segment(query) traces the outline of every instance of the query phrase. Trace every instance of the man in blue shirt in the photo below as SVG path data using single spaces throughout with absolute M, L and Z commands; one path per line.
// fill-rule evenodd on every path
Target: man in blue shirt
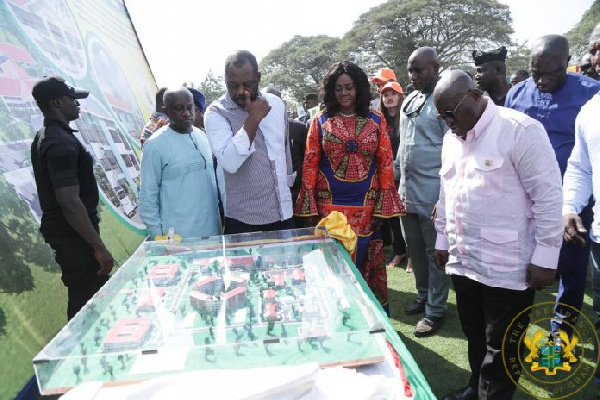
M 178 235 L 189 238 L 218 235 L 222 233 L 217 198 L 217 190 L 211 150 L 206 136 L 197 128 L 193 126 L 194 116 L 193 94 L 184 88 L 173 90 L 166 90 L 164 98 L 165 109 L 170 121 L 169 125 L 160 129 L 146 141 L 141 166 L 140 216 L 146 225 L 150 238 L 160 237 L 169 234 L 171 229 Z
M 567 38 L 559 35 L 548 35 L 540 38 L 533 43 L 530 63 L 531 77 L 509 89 L 505 103 L 506 107 L 521 111 L 542 123 L 547 132 L 555 152 L 562 176 L 566 172 L 567 162 L 575 143 L 575 119 L 583 105 L 589 101 L 600 89 L 600 83 L 586 76 L 568 73 L 566 69 L 570 58 Z M 560 281 L 555 310 L 555 316 L 551 325 L 553 334 L 557 335 L 560 329 L 570 334 L 580 314 L 572 312 L 572 308 L 580 311 L 583 301 L 590 247 L 588 235 L 585 236 L 586 245 L 581 246 L 563 241 L 557 271 L 557 275 Z M 592 221 L 592 205 L 587 205 L 579 214 L 588 232 Z

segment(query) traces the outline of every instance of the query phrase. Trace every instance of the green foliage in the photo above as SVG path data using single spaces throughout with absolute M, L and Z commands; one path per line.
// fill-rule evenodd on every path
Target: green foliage
M 439 0 L 435 2 L 424 0 L 390 0 L 360 16 L 352 28 L 344 37 L 341 51 L 357 61 L 368 72 L 372 74 L 379 68 L 385 66 L 393 69 L 400 83 L 406 82 L 407 73 L 406 66 L 407 59 L 414 50 L 422 46 L 430 46 L 436 49 L 442 68 L 453 68 L 472 64 L 471 53 L 473 49 L 487 49 L 511 44 L 510 35 L 513 31 L 509 7 L 494 0 Z
M 529 44 L 526 40 L 526 42 L 509 47 L 507 45 L 508 53 L 506 61 L 506 66 L 507 78 L 508 78 L 519 69 L 529 70 L 530 62 L 530 52 Z
M 303 95 L 310 92 L 316 92 L 327 69 L 335 62 L 340 61 L 338 49 L 341 39 L 321 35 L 310 37 L 295 36 L 289 41 L 284 43 L 277 49 L 271 51 L 266 57 L 261 60 L 260 67 L 262 74 L 262 86 L 272 85 L 290 94 L 292 98 L 301 103 Z
M 596 24 L 600 23 L 600 0 L 595 0 L 591 7 L 585 12 L 578 24 L 565 35 L 569 41 L 572 59 L 573 62 L 579 62 L 580 58 L 587 52 L 589 37 L 593 30 Z
M 212 102 L 220 97 L 225 93 L 226 89 L 224 85 L 224 75 L 215 75 L 211 68 L 209 69 L 203 81 L 197 86 L 193 81 L 183 83 L 183 87 L 191 87 L 197 89 L 205 95 L 206 101 L 206 107 Z
M 342 40 L 325 36 L 306 37 L 296 36 L 268 54 L 260 64 L 264 83 L 273 85 L 289 93 L 298 101 L 308 92 L 315 91 L 328 67 L 334 62 L 349 58 L 360 66 L 369 74 L 373 74 L 378 68 L 388 67 L 394 70 L 399 81 L 405 84 L 407 80 L 406 62 L 412 52 L 420 46 L 433 46 L 438 53 L 442 68 L 472 67 L 471 50 L 476 49 L 488 49 L 504 45 L 511 46 L 512 23 L 509 7 L 494 0 L 439 0 L 435 2 L 424 0 L 390 0 L 361 15 L 350 31 L 345 34 Z

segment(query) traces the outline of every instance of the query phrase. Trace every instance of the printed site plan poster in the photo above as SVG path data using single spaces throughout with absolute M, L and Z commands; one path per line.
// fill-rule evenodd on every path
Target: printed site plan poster
M 71 125 L 79 131 L 80 139 L 95 158 L 95 173 L 101 193 L 101 235 L 120 266 L 144 238 L 144 227 L 138 213 L 138 197 L 140 181 L 139 134 L 153 107 L 156 85 L 122 0 L 0 0 L 0 358 L 0 399 L 13 398 L 33 374 L 31 359 L 57 332 L 66 322 L 66 291 L 60 280 L 60 271 L 53 259 L 53 254 L 38 232 L 41 215 L 30 159 L 30 145 L 36 132 L 42 125 L 43 119 L 31 95 L 33 84 L 45 75 L 61 75 L 70 84 L 90 91 L 89 97 L 81 101 L 81 117 Z

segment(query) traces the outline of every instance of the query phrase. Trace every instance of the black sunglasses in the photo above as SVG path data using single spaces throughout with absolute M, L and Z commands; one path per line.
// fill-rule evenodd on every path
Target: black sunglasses
M 427 101 L 431 94 L 427 94 L 421 104 L 412 111 L 409 112 L 408 110 L 413 101 L 420 96 L 415 96 L 413 97 L 407 102 L 406 103 L 402 109 L 402 112 L 409 118 L 413 118 L 419 115 L 422 110 L 427 102 Z
M 459 102 L 456 106 L 452 111 L 444 111 L 444 112 L 440 114 L 438 112 L 438 118 L 443 119 L 445 122 L 447 119 L 456 120 L 456 113 L 464 100 L 471 91 L 469 89 L 463 96 Z

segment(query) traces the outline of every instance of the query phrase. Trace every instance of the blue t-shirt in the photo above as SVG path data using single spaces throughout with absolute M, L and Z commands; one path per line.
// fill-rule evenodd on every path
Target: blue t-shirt
M 594 95 L 600 91 L 600 82 L 583 75 L 568 73 L 567 78 L 563 86 L 554 93 L 543 93 L 539 91 L 535 82 L 531 77 L 511 88 L 506 97 L 505 106 L 522 112 L 542 123 L 548 135 L 556 156 L 562 175 L 564 175 L 569 157 L 574 146 L 575 138 L 575 119 L 583 105 L 587 103 Z

